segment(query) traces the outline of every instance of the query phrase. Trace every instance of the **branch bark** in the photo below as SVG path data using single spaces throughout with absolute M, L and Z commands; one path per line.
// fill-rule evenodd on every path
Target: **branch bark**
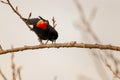
M 79 48 L 83 48 L 94 49 L 107 50 L 111 50 L 120 51 L 120 47 L 118 46 L 110 45 L 96 44 L 81 43 L 72 42 L 68 42 L 70 43 L 63 43 L 49 44 L 38 45 L 30 46 L 25 46 L 16 48 L 8 49 L 4 50 L 0 52 L 0 55 L 9 53 L 14 52 L 22 51 L 27 50 L 41 49 L 46 48 L 74 48 L 72 47 Z

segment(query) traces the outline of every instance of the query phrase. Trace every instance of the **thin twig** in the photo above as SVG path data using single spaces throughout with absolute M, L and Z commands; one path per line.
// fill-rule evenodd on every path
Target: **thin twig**
M 79 3 L 78 0 L 74 0 L 75 3 L 77 7 L 80 12 L 81 16 L 81 18 L 83 21 L 87 21 L 85 20 L 86 18 L 84 11 L 82 7 Z
M 4 80 L 7 80 L 6 76 L 4 75 L 1 69 L 0 70 L 0 74 Z
M 57 24 L 56 23 L 55 17 L 53 17 L 52 20 L 53 24 L 53 28 L 55 28 Z
M 92 9 L 89 19 L 89 24 L 92 23 L 93 20 L 95 19 L 97 11 L 97 8 L 96 7 Z
M 120 51 L 120 47 L 119 46 L 107 45 L 98 44 L 94 44 L 80 43 L 57 43 L 55 44 L 45 44 L 41 45 L 29 46 L 20 47 L 11 49 L 3 50 L 5 51 L 0 52 L 0 55 L 8 53 L 21 51 L 28 50 L 40 49 L 47 48 L 73 48 L 74 47 L 79 48 L 83 48 L 94 49 L 107 50 L 111 50 Z
M 32 14 L 30 11 L 28 18 L 28 20 L 31 18 Z
M 111 65 L 107 64 L 106 65 L 110 70 L 113 74 L 114 75 L 116 75 L 114 76 L 120 79 L 120 76 L 119 75 L 114 72 L 116 71 L 113 71 L 112 67 L 111 69 Z
M 92 29 L 91 29 L 91 26 L 88 21 L 86 20 L 86 17 L 83 9 L 81 5 L 78 1 L 78 0 L 75 0 L 75 3 L 81 15 L 81 19 L 86 26 L 86 30 L 87 30 L 87 32 L 89 32 L 90 35 L 94 38 L 95 41 L 100 42 L 100 41 Z M 95 13 L 95 12 L 94 12 Z M 95 15 L 95 14 L 94 15 Z
M 58 76 L 54 76 L 54 80 L 58 80 Z
M 11 59 L 11 63 L 12 75 L 13 80 L 16 80 L 16 66 L 14 62 L 14 53 L 12 51 Z M 13 48 L 14 47 L 10 48 L 13 49 Z
M 17 7 L 16 6 L 17 10 L 15 9 L 9 0 L 7 0 L 8 4 L 14 12 L 15 13 L 20 17 L 20 20 L 21 18 L 26 25 L 27 25 L 30 30 L 32 30 L 32 28 L 24 21 L 22 16 L 19 12 Z
M 9 4 L 7 2 L 0 0 L 0 2 L 4 3 L 5 4 Z
M 21 68 L 20 66 L 17 70 L 17 75 L 18 73 L 19 80 L 22 80 L 21 73 Z
M 1 45 L 0 46 L 0 51 L 3 51 L 3 49 Z

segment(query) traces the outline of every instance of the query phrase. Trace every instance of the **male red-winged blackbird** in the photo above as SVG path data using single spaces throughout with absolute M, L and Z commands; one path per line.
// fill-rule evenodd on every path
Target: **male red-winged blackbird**
M 29 19 L 23 18 L 24 21 L 28 21 L 26 22 L 30 25 L 34 25 L 33 26 L 32 30 L 36 33 L 39 38 L 40 39 L 45 40 L 49 40 L 53 42 L 54 40 L 55 42 L 58 37 L 58 32 L 49 24 L 48 20 L 46 20 L 39 16 L 39 18 L 35 18 Z

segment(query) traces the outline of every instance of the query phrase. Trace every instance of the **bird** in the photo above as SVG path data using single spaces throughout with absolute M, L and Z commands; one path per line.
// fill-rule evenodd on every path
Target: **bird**
M 40 18 L 30 18 L 32 19 L 21 18 L 29 25 L 33 25 L 32 30 L 33 31 L 36 33 L 40 41 L 43 40 L 49 40 L 53 42 L 55 42 L 58 37 L 58 33 L 55 29 L 55 28 L 50 25 L 48 20 L 45 19 L 40 16 L 38 17 Z

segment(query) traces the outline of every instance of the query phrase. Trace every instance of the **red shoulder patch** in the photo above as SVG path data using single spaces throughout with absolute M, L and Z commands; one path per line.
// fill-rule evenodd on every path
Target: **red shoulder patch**
M 39 28 L 43 29 L 44 30 L 47 28 L 48 22 L 41 20 L 38 21 L 36 26 Z

